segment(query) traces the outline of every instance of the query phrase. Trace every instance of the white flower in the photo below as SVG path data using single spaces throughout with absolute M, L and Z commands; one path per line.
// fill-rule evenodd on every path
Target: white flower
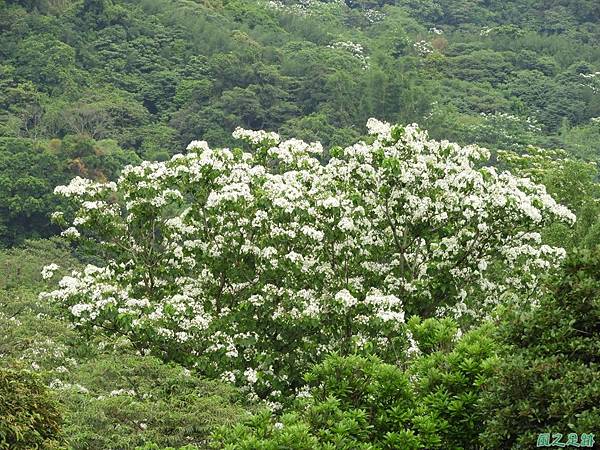
M 69 227 L 69 228 L 65 230 L 60 235 L 68 238 L 75 238 L 80 237 L 80 234 L 78 230 L 74 227 Z
M 96 194 L 105 190 L 115 191 L 116 187 L 115 183 L 99 183 L 78 176 L 71 180 L 70 184 L 65 186 L 58 186 L 54 189 L 54 193 L 68 197 L 74 197 L 81 196 L 85 194 Z
M 433 53 L 433 49 L 432 45 L 428 42 L 423 40 L 414 43 L 414 48 L 419 55 L 422 56 L 426 56 L 431 53 Z
M 391 127 L 389 123 L 380 121 L 373 118 L 369 118 L 367 123 L 367 127 L 369 134 L 377 135 L 379 139 L 386 140 L 391 139 Z
M 132 389 L 117 389 L 119 390 L 114 390 L 109 393 L 109 396 L 113 397 L 118 396 L 135 396 L 136 392 Z
M 308 398 L 312 397 L 312 395 L 309 387 L 305 385 L 301 388 L 299 390 L 296 396 L 298 398 Z
M 76 217 L 73 221 L 73 225 L 78 226 L 82 225 L 88 222 L 89 218 L 87 217 Z
M 340 206 L 340 201 L 338 198 L 334 197 L 329 197 L 321 202 L 324 208 L 336 208 Z
M 454 340 L 458 341 L 459 340 L 462 338 L 463 334 L 462 330 L 459 328 L 458 328 L 456 333 L 454 337 Z
M 409 349 L 408 347 L 407 353 L 409 356 L 418 355 L 421 353 L 417 343 L 414 339 L 412 334 L 409 330 L 409 332 L 407 332 L 407 338 L 409 342 Z
M 72 306 L 71 306 L 70 310 L 72 315 L 75 317 L 81 317 L 81 316 L 83 312 L 91 310 L 93 308 L 88 304 L 77 304 Z
M 54 274 L 59 268 L 58 264 L 53 263 L 43 267 L 41 273 L 43 279 L 46 280 L 52 278 Z
M 244 372 L 244 374 L 246 378 L 250 384 L 255 384 L 258 380 L 258 375 L 256 370 L 251 368 L 247 368 Z
M 324 236 L 323 232 L 312 227 L 307 225 L 306 225 L 301 228 L 302 233 L 314 240 L 319 242 L 323 240 Z
M 338 41 L 340 42 L 335 42 L 327 46 L 328 48 L 345 50 L 349 52 L 360 62 L 363 69 L 368 69 L 369 65 L 368 61 L 369 57 L 364 55 L 364 49 L 361 44 L 348 41 Z
M 342 231 L 348 232 L 353 230 L 354 228 L 354 224 L 351 218 L 345 217 L 344 217 L 339 221 L 338 226 L 338 228 Z
M 393 321 L 396 322 L 400 322 L 400 323 L 404 322 L 404 312 L 402 311 L 396 312 L 392 311 L 388 311 L 382 310 L 384 311 L 378 311 L 376 315 L 382 320 L 385 322 Z
M 237 127 L 232 134 L 234 138 L 243 140 L 255 145 L 261 144 L 267 142 L 274 143 L 276 144 L 280 142 L 280 137 L 277 133 L 271 132 L 267 132 L 260 130 L 256 131 L 244 129 L 240 127 Z
M 354 306 L 358 303 L 358 300 L 347 290 L 345 289 L 340 291 L 335 295 L 335 299 L 340 302 L 347 308 Z
M 226 382 L 233 383 L 236 381 L 236 377 L 234 373 L 230 371 L 225 371 L 221 376 L 221 380 L 225 381 Z
M 207 142 L 202 140 L 202 141 L 195 140 L 190 142 L 186 148 L 188 150 L 204 150 L 209 151 L 210 149 Z

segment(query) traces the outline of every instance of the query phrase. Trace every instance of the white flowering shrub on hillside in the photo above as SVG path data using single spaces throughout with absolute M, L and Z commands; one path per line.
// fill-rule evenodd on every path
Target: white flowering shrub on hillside
M 117 183 L 95 183 L 79 178 L 55 191 L 76 201 L 80 208 L 71 222 L 64 224 L 75 239 L 94 243 L 108 261 L 104 267 L 90 266 L 61 279 L 58 289 L 43 295 L 66 306 L 75 325 L 84 330 L 127 335 L 140 350 L 196 367 L 209 376 L 217 376 L 245 387 L 253 394 L 275 402 L 301 386 L 300 374 L 331 352 L 346 353 L 367 349 L 389 362 L 400 363 L 419 351 L 404 324 L 405 315 L 483 315 L 516 291 L 534 295 L 539 274 L 556 266 L 565 251 L 542 244 L 538 230 L 553 221 L 574 222 L 574 215 L 548 196 L 543 186 L 481 164 L 490 156 L 483 148 L 432 141 L 415 125 L 400 128 L 372 119 L 367 124 L 374 141 L 330 150 L 331 159 L 324 165 L 321 144 L 292 140 L 280 141 L 278 134 L 237 129 L 233 136 L 246 141 L 252 152 L 235 149 L 211 149 L 205 141 L 192 141 L 186 154 L 176 155 L 168 162 L 148 162 L 125 168 Z
M 268 10 L 303 17 L 317 17 L 321 14 L 339 14 L 348 10 L 349 9 L 343 0 L 324 1 L 316 0 L 301 0 L 293 1 L 270 0 L 259 3 Z
M 600 72 L 593 72 L 595 73 L 583 74 L 583 73 L 579 75 L 585 80 L 582 83 L 582 85 L 591 89 L 594 94 L 600 92 Z
M 337 41 L 327 46 L 328 48 L 341 50 L 349 52 L 355 58 L 361 63 L 361 67 L 365 70 L 369 68 L 369 56 L 366 56 L 364 47 L 361 44 L 350 41 Z
M 414 43 L 413 46 L 414 49 L 419 56 L 426 56 L 434 52 L 433 46 L 428 42 L 424 40 L 421 40 Z

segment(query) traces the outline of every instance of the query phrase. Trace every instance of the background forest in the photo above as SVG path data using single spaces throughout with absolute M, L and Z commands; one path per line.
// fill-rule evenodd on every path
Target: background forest
M 163 450 L 168 448 L 289 449 L 534 449 L 540 433 L 561 434 L 563 444 L 575 432 L 581 446 L 593 447 L 593 432 L 600 433 L 600 217 L 598 173 L 600 154 L 600 3 L 595 0 L 354 0 L 340 1 L 184 0 L 0 0 L 0 449 L 58 448 Z M 103 334 L 76 326 L 61 303 L 44 301 L 38 295 L 57 286 L 41 269 L 58 261 L 61 274 L 112 259 L 93 246 L 77 245 L 61 236 L 61 226 L 49 218 L 58 209 L 74 215 L 78 205 L 54 191 L 77 176 L 101 183 L 116 181 L 125 166 L 147 161 L 166 162 L 198 138 L 217 148 L 238 146 L 231 133 L 238 127 L 276 132 L 282 137 L 322 142 L 325 162 L 360 139 L 372 143 L 364 124 L 372 117 L 394 124 L 418 123 L 434 139 L 489 148 L 492 165 L 543 184 L 554 199 L 577 215 L 576 224 L 546 223 L 539 230 L 546 244 L 566 248 L 566 257 L 557 271 L 540 272 L 539 309 L 503 305 L 490 320 L 466 323 L 415 310 L 405 323 L 420 354 L 400 363 L 374 351 L 353 354 L 345 350 L 301 367 L 309 394 L 287 402 L 273 412 L 263 402 L 170 351 L 140 351 L 125 326 Z

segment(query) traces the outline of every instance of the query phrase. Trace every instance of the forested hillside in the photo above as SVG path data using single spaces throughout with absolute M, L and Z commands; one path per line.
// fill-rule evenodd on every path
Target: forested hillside
M 600 2 L 593 0 L 299 0 L 0 0 L 0 449 L 201 449 L 526 449 L 553 445 L 592 447 L 600 426 L 600 184 Z
M 23 2 L 4 1 L 0 11 L 1 46 L 0 51 L 2 180 L 0 203 L 3 218 L 0 231 L 4 245 L 11 245 L 28 236 L 46 236 L 55 231 L 46 222 L 56 200 L 50 194 L 54 186 L 76 175 L 113 180 L 117 169 L 130 162 L 167 159 L 199 136 L 214 145 L 232 145 L 231 133 L 236 126 L 277 131 L 286 136 L 320 141 L 325 145 L 347 145 L 365 134 L 364 124 L 370 116 L 394 123 L 420 123 L 433 137 L 497 148 L 522 148 L 530 144 L 546 147 L 561 147 L 588 160 L 598 157 L 600 124 L 592 120 L 600 115 L 599 5 L 593 1 L 486 2 L 478 1 L 400 1 L 395 4 L 326 2 L 287 3 L 246 1 L 208 2 L 152 0 L 136 1 L 39 1 Z M 20 162 L 23 152 L 40 159 L 32 164 Z

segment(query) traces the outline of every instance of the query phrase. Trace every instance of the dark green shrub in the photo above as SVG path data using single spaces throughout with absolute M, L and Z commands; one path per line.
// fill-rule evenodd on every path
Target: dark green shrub
M 534 448 L 538 433 L 562 433 L 565 437 L 570 433 L 597 433 L 600 427 L 600 336 L 600 249 L 593 251 L 574 251 L 565 263 L 564 271 L 551 282 L 549 293 L 542 299 L 538 308 L 529 311 L 507 310 L 499 327 L 499 338 L 510 346 L 496 368 L 494 379 L 487 384 L 486 394 L 483 400 L 484 412 L 488 417 L 482 438 L 487 448 L 500 449 Z
M 408 322 L 423 354 L 412 360 L 406 371 L 372 357 L 351 356 L 347 357 L 331 356 L 305 376 L 311 395 L 305 399 L 298 399 L 293 407 L 279 418 L 267 412 L 256 415 L 233 429 L 220 429 L 214 436 L 214 447 L 240 450 L 289 448 L 294 450 L 313 449 L 469 449 L 480 448 L 478 436 L 485 419 L 480 409 L 479 397 L 497 362 L 498 345 L 493 338 L 493 327 L 488 324 L 460 337 L 457 325 L 451 320 L 430 319 L 423 321 L 415 317 Z

